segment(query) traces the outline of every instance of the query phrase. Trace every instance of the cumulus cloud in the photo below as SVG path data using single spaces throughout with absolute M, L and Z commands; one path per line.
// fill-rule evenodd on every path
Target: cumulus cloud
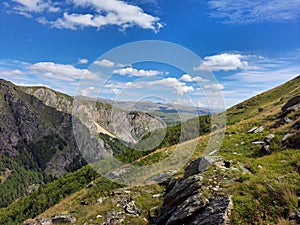
M 131 67 L 127 67 L 127 68 L 118 69 L 113 71 L 114 74 L 118 74 L 124 76 L 126 75 L 130 77 L 136 76 L 137 77 L 144 77 L 160 75 L 162 74 L 162 72 L 154 70 L 142 70 L 144 69 L 139 70 Z
M 207 2 L 212 10 L 213 11 L 209 14 L 213 17 L 217 18 L 221 18 L 226 23 L 230 23 L 245 24 L 261 22 L 277 22 L 292 21 L 296 20 L 300 18 L 300 0 L 291 0 L 287 1 L 281 0 L 271 0 L 265 1 L 261 0 L 257 1 L 239 0 L 211 0 Z
M 208 80 L 203 78 L 199 76 L 192 77 L 188 74 L 183 74 L 185 75 L 181 75 L 183 76 L 178 79 L 185 82 L 208 82 Z
M 115 65 L 115 63 L 109 60 L 105 59 L 104 59 L 100 61 L 95 61 L 94 64 L 97 65 L 104 67 L 114 67 Z
M 64 64 L 58 64 L 51 62 L 40 62 L 30 66 L 31 71 L 36 74 L 41 74 L 46 78 L 56 79 L 61 80 L 70 81 L 74 81 L 83 77 L 84 75 L 84 79 L 97 79 L 97 76 L 91 72 L 85 69 L 79 69 L 73 66 L 74 65 Z
M 241 54 L 232 54 L 224 53 L 219 55 L 209 56 L 205 57 L 203 62 L 201 63 L 199 67 L 193 69 L 196 71 L 208 71 L 206 70 L 215 71 L 221 71 L 221 70 L 225 71 L 236 70 L 241 69 L 241 70 L 250 68 L 247 61 L 243 60 L 242 61 L 243 57 Z
M 106 26 L 118 26 L 122 30 L 126 30 L 127 28 L 136 26 L 145 29 L 154 30 L 152 31 L 158 32 L 164 25 L 160 20 L 160 18 L 151 15 L 144 12 L 142 8 L 138 6 L 130 4 L 124 1 L 118 0 L 69 0 L 68 3 L 72 4 L 72 11 L 65 11 L 61 18 L 60 14 L 55 20 L 50 20 L 44 16 L 37 19 L 37 21 L 45 25 L 46 24 L 59 29 L 66 29 L 75 30 L 87 27 L 93 27 L 99 29 Z M 81 8 L 79 9 L 84 9 L 90 13 L 82 13 L 82 10 L 79 12 L 75 10 Z M 17 0 L 20 1 L 30 1 L 28 0 Z M 48 5 L 51 3 L 50 1 Z
M 78 59 L 78 62 L 76 63 L 81 64 L 87 64 L 88 62 L 88 60 L 84 58 L 82 59 Z

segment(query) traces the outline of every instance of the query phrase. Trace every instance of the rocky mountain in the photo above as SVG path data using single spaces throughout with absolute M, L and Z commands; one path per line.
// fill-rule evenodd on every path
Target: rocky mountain
M 6 178 L 7 180 L 1 184 L 0 192 L 7 192 L 7 187 L 11 185 L 10 181 L 14 179 L 21 179 L 25 176 L 30 176 L 17 185 L 25 185 L 17 191 L 18 193 L 11 196 L 11 200 L 24 192 L 24 190 L 34 182 L 42 183 L 45 176 L 56 177 L 60 177 L 68 172 L 71 172 L 81 167 L 85 162 L 81 155 L 72 131 L 72 115 L 59 111 L 54 108 L 47 106 L 35 97 L 25 93 L 18 87 L 7 81 L 0 80 L 0 106 L 1 110 L 0 115 L 0 160 L 2 171 L 10 170 L 10 175 Z M 102 140 L 98 139 L 93 139 L 91 135 L 92 140 L 86 148 L 86 151 L 93 155 L 97 159 L 112 155 L 111 151 L 106 149 Z M 86 127 L 79 122 L 77 124 L 85 135 L 90 135 Z M 23 170 L 19 174 L 18 170 Z
M 54 224 L 58 219 L 61 223 L 109 225 L 114 224 L 155 224 L 159 225 L 204 224 L 209 225 L 222 224 L 300 224 L 300 153 L 299 136 L 300 110 L 299 105 L 300 87 L 300 75 L 292 80 L 280 86 L 249 99 L 227 110 L 227 125 L 223 142 L 217 155 L 205 155 L 207 142 L 211 138 L 211 134 L 204 133 L 198 138 L 172 146 L 165 147 L 135 159 L 132 163 L 137 166 L 144 166 L 154 164 L 166 158 L 176 151 L 178 146 L 184 150 L 196 145 L 194 152 L 186 166 L 178 171 L 168 171 L 157 176 L 167 178 L 163 182 L 140 186 L 127 187 L 108 180 L 100 175 L 94 175 L 88 167 L 84 167 L 73 173 L 42 186 L 37 190 L 0 211 L 0 224 L 22 224 L 27 225 Z M 7 176 L 11 172 L 3 170 L 1 174 Z M 90 177 L 82 182 L 81 177 Z
M 164 127 L 164 124 L 159 120 L 149 114 L 140 112 L 135 110 L 134 111 L 122 110 L 102 101 L 95 101 L 95 100 L 83 97 L 76 97 L 75 100 L 76 107 L 73 111 L 74 98 L 69 96 L 44 87 L 21 87 L 25 92 L 34 96 L 40 100 L 45 104 L 56 109 L 67 113 L 74 114 L 81 119 L 86 126 L 93 131 L 108 134 L 111 136 L 116 137 L 123 141 L 131 143 L 136 143 L 147 133 Z

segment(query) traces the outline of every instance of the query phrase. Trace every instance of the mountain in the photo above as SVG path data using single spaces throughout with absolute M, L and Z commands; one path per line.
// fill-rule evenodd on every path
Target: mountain
M 111 137 L 118 138 L 123 141 L 134 143 L 141 139 L 143 135 L 156 129 L 164 127 L 162 123 L 148 114 L 137 112 L 127 112 L 116 109 L 107 104 L 97 102 L 96 106 L 91 102 L 85 101 L 78 105 L 80 111 L 87 112 L 88 117 L 83 119 L 77 119 L 79 115 L 72 116 L 73 98 L 66 95 L 44 87 L 19 87 L 11 83 L 4 80 L 0 80 L 0 106 L 1 110 L 0 117 L 0 176 L 1 180 L 0 193 L 0 207 L 5 206 L 25 193 L 36 189 L 39 185 L 74 171 L 86 164 L 86 160 L 91 161 L 100 159 L 106 157 L 111 157 L 113 153 L 110 146 L 104 143 L 97 133 L 109 134 Z M 73 132 L 72 126 L 76 123 L 77 136 L 87 135 L 86 138 L 92 140 L 87 143 L 79 150 Z M 21 187 L 16 189 L 16 185 Z M 84 155 L 85 159 L 81 156 Z
M 205 154 L 208 140 L 216 133 L 208 134 L 204 133 L 198 138 L 171 146 L 167 145 L 139 158 L 135 159 L 132 163 L 137 166 L 143 166 L 153 164 L 164 159 L 177 150 L 185 151 L 195 145 L 195 150 L 186 166 L 178 171 L 168 171 L 157 175 L 168 178 L 164 182 L 140 186 L 128 187 L 114 183 L 95 173 L 87 166 L 80 169 L 59 179 L 42 186 L 37 190 L 13 203 L 6 208 L 0 210 L 0 224 L 54 224 L 58 221 L 79 224 L 206 224 L 300 224 L 300 146 L 299 142 L 300 130 L 300 75 L 292 80 L 267 92 L 262 93 L 227 110 L 227 125 L 223 141 L 218 154 L 209 155 Z M 9 176 L 10 170 L 2 170 L 2 176 Z M 224 116 L 225 112 L 216 116 Z
M 2 181 L 0 188 L 1 197 L 0 206 L 4 206 L 11 201 L 20 196 L 33 184 L 39 184 L 50 180 L 54 177 L 58 178 L 69 172 L 71 172 L 86 164 L 82 157 L 73 134 L 72 127 L 72 116 L 45 105 L 35 97 L 25 93 L 18 87 L 7 81 L 0 80 L 0 106 L 1 110 L 0 119 L 0 161 L 1 171 L 10 171 Z M 105 149 L 103 141 L 91 138 L 90 145 L 86 146 L 86 151 L 90 152 L 94 157 L 99 159 L 113 154 L 110 150 Z M 78 125 L 84 134 L 89 134 L 87 128 L 78 121 Z M 20 188 L 17 189 L 12 185 L 16 185 Z M 99 150 L 96 153 L 95 149 Z
M 75 116 L 80 117 L 81 121 L 91 130 L 95 132 L 100 132 L 106 134 L 108 134 L 113 137 L 117 137 L 123 141 L 130 143 L 136 143 L 147 133 L 155 130 L 159 128 L 163 128 L 164 124 L 159 120 L 149 114 L 134 110 L 124 110 L 117 108 L 110 104 L 103 101 L 96 101 L 96 100 L 84 97 L 75 97 L 76 103 L 75 101 L 76 106 L 73 111 L 74 98 L 45 87 L 22 87 L 22 90 L 29 94 L 34 96 L 40 100 L 45 104 L 58 110 L 66 113 L 75 114 Z

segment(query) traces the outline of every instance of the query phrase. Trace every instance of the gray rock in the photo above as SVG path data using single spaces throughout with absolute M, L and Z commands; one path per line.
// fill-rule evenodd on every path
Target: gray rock
M 256 127 L 254 127 L 247 131 L 247 134 L 254 133 L 254 131 L 259 127 L 254 126 Z
M 134 201 L 132 201 L 128 203 L 124 206 L 125 213 L 132 215 L 138 216 L 142 214 L 141 213 L 140 209 L 136 206 Z
M 51 219 L 49 218 L 37 218 L 39 219 L 35 219 L 37 220 L 39 225 L 52 225 L 53 224 Z
M 266 143 L 263 141 L 255 141 L 250 143 L 253 144 L 258 145 L 256 144 L 262 145 Z
M 119 211 L 115 211 L 111 212 L 107 212 L 105 218 L 105 223 L 104 221 L 103 225 L 114 225 L 122 223 L 124 221 L 125 217 L 124 213 Z
M 266 155 L 271 154 L 270 146 L 268 145 L 262 145 L 259 150 L 259 151 L 262 155 Z
M 264 138 L 264 142 L 269 145 L 271 144 L 271 140 L 275 138 L 275 135 L 274 134 L 270 134 L 268 135 Z
M 204 156 L 194 160 L 186 167 L 184 177 L 185 178 L 195 174 L 202 173 L 207 170 L 208 166 L 212 164 L 216 164 L 219 167 L 225 167 L 225 161 L 223 157 L 219 156 Z
M 191 218 L 186 224 L 191 225 L 228 225 L 230 224 L 230 220 L 232 208 L 233 206 L 232 202 L 231 197 L 227 196 L 222 196 L 224 197 L 219 197 L 211 201 L 209 205 L 200 213 Z
M 295 135 L 295 133 L 289 133 L 285 135 L 284 136 L 282 139 L 282 141 L 285 141 L 289 138 Z
M 167 182 L 166 184 L 168 184 L 170 180 L 177 172 L 176 170 L 170 170 L 170 171 L 156 175 L 155 175 L 149 179 L 153 181 L 154 181 L 160 184 Z
M 260 133 L 264 131 L 264 127 L 262 126 L 258 127 L 254 132 L 255 133 Z
M 296 96 L 294 97 L 287 102 L 282 108 L 282 111 L 287 112 L 285 111 L 295 110 L 299 108 L 300 108 L 300 96 Z
M 66 224 L 70 223 L 72 224 L 76 223 L 76 218 L 72 216 L 69 214 L 58 214 L 60 215 L 55 215 L 55 216 L 51 218 L 52 223 L 55 224 Z
M 89 189 L 93 187 L 94 186 L 95 186 L 94 182 L 93 181 L 91 182 L 87 185 L 86 186 L 87 189 Z

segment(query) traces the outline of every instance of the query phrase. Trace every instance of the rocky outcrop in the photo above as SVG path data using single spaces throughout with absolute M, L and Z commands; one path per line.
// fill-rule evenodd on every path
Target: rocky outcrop
M 76 218 L 69 214 L 59 214 L 57 215 L 56 215 L 51 218 L 44 218 L 30 219 L 24 222 L 23 225 L 46 225 L 63 224 L 75 224 L 76 222 Z
M 67 113 L 73 113 L 80 118 L 84 125 L 94 132 L 98 131 L 97 126 L 101 127 L 105 134 L 111 134 L 124 141 L 130 143 L 136 143 L 147 133 L 164 127 L 161 122 L 147 113 L 137 112 L 130 112 L 116 108 L 109 104 L 100 101 L 96 102 L 90 99 L 85 99 L 77 97 L 75 103 L 76 108 L 73 112 L 73 103 L 74 99 L 71 97 L 66 95 L 44 87 L 24 87 L 23 90 L 39 99 L 41 101 L 46 105 L 54 108 L 59 111 Z
M 166 187 L 167 194 L 166 195 L 162 206 L 159 211 L 155 225 L 193 225 L 203 224 L 210 225 L 222 225 L 229 224 L 230 220 L 230 215 L 232 208 L 232 202 L 230 196 L 219 195 L 217 192 L 219 188 L 217 184 L 221 178 L 217 175 L 211 179 L 217 186 L 208 185 L 204 180 L 205 172 L 201 173 L 206 170 L 207 170 L 208 166 L 213 164 L 218 168 L 222 167 L 224 170 L 226 164 L 222 157 L 208 157 L 203 157 L 193 161 L 187 168 L 184 177 L 175 183 L 172 179 L 170 182 L 171 187 Z M 209 188 L 212 190 L 208 192 Z
M 282 111 L 284 112 L 289 111 L 296 110 L 300 108 L 300 96 L 296 96 L 292 98 L 282 107 Z

